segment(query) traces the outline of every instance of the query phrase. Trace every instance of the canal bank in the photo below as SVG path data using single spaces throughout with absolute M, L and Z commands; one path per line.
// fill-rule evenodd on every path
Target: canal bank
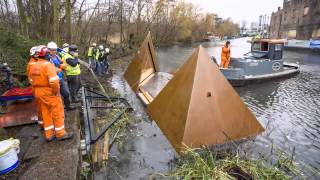
M 314 55 L 285 52 L 286 61 L 291 62 L 295 62 L 299 61 L 302 67 L 302 73 L 292 78 L 277 80 L 236 89 L 242 98 L 253 112 L 268 130 L 265 133 L 257 137 L 255 141 L 243 144 L 243 149 L 257 158 L 260 154 L 268 153 L 273 146 L 278 148 L 284 151 L 288 154 L 293 154 L 296 160 L 319 171 L 317 142 L 318 140 L 313 128 L 319 126 L 318 118 L 318 108 L 319 97 L 316 88 L 320 84 L 317 84 L 319 78 L 318 73 L 319 64 L 317 61 L 318 56 Z M 100 179 L 108 178 L 113 179 L 138 179 L 166 173 L 175 167 L 175 161 L 178 157 L 155 123 L 152 122 L 145 112 L 143 106 L 131 89 L 123 79 L 122 75 L 130 61 L 132 57 L 125 57 L 112 62 L 111 66 L 115 69 L 112 78 L 110 82 L 114 88 L 118 90 L 121 95 L 127 99 L 134 109 L 134 118 L 136 121 L 128 134 L 128 141 L 124 141 L 121 146 L 113 146 L 110 151 L 110 155 L 109 166 L 99 172 L 97 176 Z M 175 46 L 168 48 L 158 49 L 158 60 L 162 71 L 170 72 L 181 64 L 192 53 L 194 46 Z M 250 44 L 246 44 L 246 39 L 237 39 L 232 41 L 232 56 L 239 56 L 249 51 Z M 210 55 L 214 55 L 219 60 L 219 53 L 222 42 L 203 43 L 203 45 L 208 51 Z M 304 109 L 300 106 L 305 106 L 308 101 L 310 109 Z M 299 95 L 299 96 L 292 97 L 290 93 Z M 307 135 L 310 133 L 316 136 Z M 287 105 L 291 109 L 286 109 Z M 310 127 L 309 122 L 313 122 Z
M 67 131 L 76 133 L 73 139 L 64 141 L 55 141 L 48 143 L 44 138 L 42 132 L 38 124 L 6 128 L 6 138 L 14 138 L 20 140 L 20 151 L 18 155 L 20 162 L 18 168 L 7 174 L 0 176 L 0 179 L 19 179 L 23 180 L 38 179 L 45 179 L 49 180 L 62 179 L 74 180 L 79 178 L 81 167 L 80 138 L 80 116 L 80 112 L 77 110 L 66 112 L 65 125 Z

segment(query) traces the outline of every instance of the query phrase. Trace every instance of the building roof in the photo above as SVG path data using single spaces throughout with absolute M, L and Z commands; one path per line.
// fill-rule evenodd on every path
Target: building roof
M 278 43 L 284 43 L 287 41 L 284 39 L 254 39 L 250 41 L 251 43 L 254 42 L 265 42 L 273 44 Z

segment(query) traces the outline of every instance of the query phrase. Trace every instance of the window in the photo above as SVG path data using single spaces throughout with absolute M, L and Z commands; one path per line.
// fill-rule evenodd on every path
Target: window
M 252 50 L 255 51 L 268 51 L 268 46 L 269 46 L 268 42 L 255 42 L 252 47 Z
M 320 27 L 319 29 L 313 30 L 312 37 L 313 39 L 317 39 L 320 38 Z
M 261 43 L 254 43 L 252 47 L 252 50 L 255 51 L 260 51 L 261 49 Z
M 266 42 L 263 42 L 261 47 L 261 51 L 268 51 L 268 46 L 270 45 Z
M 282 44 L 275 44 L 275 51 L 282 51 Z
M 296 38 L 297 31 L 295 30 L 290 30 L 288 33 L 288 38 L 292 38 L 290 39 L 295 38 Z
M 305 7 L 304 8 L 303 15 L 306 16 L 309 14 L 309 7 L 307 6 Z
M 284 22 L 286 22 L 287 18 L 287 11 L 286 13 L 285 11 L 284 15 L 283 19 L 284 17 Z

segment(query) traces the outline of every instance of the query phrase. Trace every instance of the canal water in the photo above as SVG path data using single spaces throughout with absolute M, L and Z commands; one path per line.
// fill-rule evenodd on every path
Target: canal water
M 247 86 L 235 89 L 243 100 L 256 116 L 266 129 L 266 132 L 258 136 L 254 142 L 250 144 L 250 150 L 254 154 L 266 153 L 270 152 L 272 146 L 279 148 L 290 154 L 294 153 L 295 159 L 299 162 L 319 172 L 320 170 L 320 56 L 301 52 L 285 51 L 284 56 L 286 62 L 298 62 L 301 66 L 301 73 L 293 77 L 256 84 L 251 84 Z M 122 75 L 126 68 L 126 65 L 130 62 L 122 62 L 120 66 L 116 65 L 116 71 L 111 81 L 112 85 L 119 90 L 122 95 L 127 98 L 134 108 L 134 117 L 139 120 L 129 132 L 128 139 L 120 151 L 119 148 L 112 148 L 110 154 L 111 164 L 107 169 L 102 171 L 98 177 L 103 178 L 107 177 L 121 179 L 145 179 L 152 174 L 159 173 L 165 173 L 172 168 L 170 163 L 177 155 L 159 129 L 149 118 L 145 112 L 141 103 L 123 79 Z M 166 72 L 171 72 L 183 64 L 188 57 L 199 44 L 184 46 L 176 46 L 158 49 L 157 52 L 160 70 Z M 245 53 L 250 51 L 250 45 L 247 38 L 235 39 L 231 41 L 231 49 L 232 57 L 240 57 Z M 215 56 L 218 62 L 220 62 L 220 53 L 223 42 L 208 42 L 200 44 L 209 52 L 210 56 Z

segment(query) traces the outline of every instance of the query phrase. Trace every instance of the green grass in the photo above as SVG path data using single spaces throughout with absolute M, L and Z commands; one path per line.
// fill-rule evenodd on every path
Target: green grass
M 169 177 L 177 179 L 200 179 L 204 180 L 217 179 L 255 179 L 268 180 L 279 179 L 284 180 L 291 179 L 294 177 L 299 177 L 303 178 L 303 175 L 299 169 L 298 164 L 293 161 L 292 158 L 281 151 L 277 151 L 277 159 L 275 164 L 270 164 L 264 159 L 254 160 L 237 155 L 233 155 L 226 153 L 217 152 L 213 152 L 206 148 L 198 150 L 187 149 L 181 159 L 179 160 L 177 168 L 171 172 L 165 175 L 165 177 Z

